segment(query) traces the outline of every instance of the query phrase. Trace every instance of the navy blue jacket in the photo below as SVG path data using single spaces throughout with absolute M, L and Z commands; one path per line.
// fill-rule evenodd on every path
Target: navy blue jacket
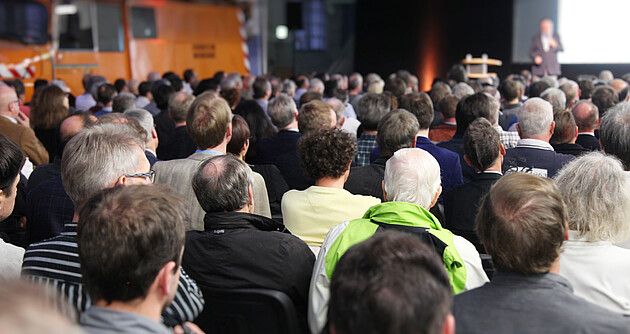
M 297 150 L 297 142 L 301 136 L 300 132 L 288 130 L 280 130 L 276 135 L 261 139 L 256 145 L 257 163 L 262 164 L 275 163 L 277 158 L 281 155 Z

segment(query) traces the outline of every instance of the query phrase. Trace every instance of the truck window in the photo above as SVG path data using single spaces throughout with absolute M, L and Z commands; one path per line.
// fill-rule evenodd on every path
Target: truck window
M 60 49 L 67 49 L 97 51 L 109 51 L 120 52 L 125 50 L 124 41 L 124 28 L 123 28 L 121 7 L 117 5 L 102 4 L 75 1 L 69 4 L 64 4 L 65 9 L 55 11 L 58 16 L 59 28 L 59 45 Z
M 45 44 L 48 40 L 48 14 L 45 6 L 40 3 L 31 1 L 12 2 L 0 1 L 0 39 L 7 40 L 15 40 L 27 44 Z
M 149 7 L 132 7 L 131 10 L 132 18 L 131 20 L 133 35 L 134 38 L 157 38 L 157 35 L 155 19 L 155 13 L 153 8 Z

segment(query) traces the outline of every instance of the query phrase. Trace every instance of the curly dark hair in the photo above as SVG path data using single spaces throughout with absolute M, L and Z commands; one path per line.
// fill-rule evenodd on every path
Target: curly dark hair
M 317 180 L 326 177 L 339 178 L 347 171 L 352 160 L 357 152 L 357 145 L 356 138 L 349 133 L 336 128 L 332 128 L 308 133 L 302 136 L 298 142 L 298 153 L 307 177 Z

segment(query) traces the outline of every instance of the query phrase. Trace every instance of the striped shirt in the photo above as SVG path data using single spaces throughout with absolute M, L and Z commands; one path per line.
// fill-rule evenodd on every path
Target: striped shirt
M 64 223 L 64 229 L 59 236 L 29 246 L 25 254 L 22 269 L 22 277 L 35 284 L 47 286 L 53 298 L 53 302 L 61 313 L 74 317 L 88 308 L 92 304 L 86 289 L 82 284 L 77 239 L 77 223 Z M 181 273 L 178 288 L 174 300 L 162 313 L 164 325 L 173 326 L 188 321 L 193 321 L 202 311 L 204 303 L 202 293 L 193 280 L 180 267 Z M 58 300 L 67 300 L 69 303 L 59 303 Z

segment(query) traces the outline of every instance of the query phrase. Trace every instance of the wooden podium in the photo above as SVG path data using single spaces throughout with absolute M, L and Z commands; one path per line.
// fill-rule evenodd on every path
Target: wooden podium
M 469 54 L 467 54 L 465 59 L 460 62 L 465 65 L 468 77 L 474 79 L 484 78 L 491 77 L 497 77 L 497 73 L 488 72 L 488 66 L 502 66 L 502 61 L 495 59 L 489 59 L 487 54 L 483 54 L 481 58 L 474 58 Z

